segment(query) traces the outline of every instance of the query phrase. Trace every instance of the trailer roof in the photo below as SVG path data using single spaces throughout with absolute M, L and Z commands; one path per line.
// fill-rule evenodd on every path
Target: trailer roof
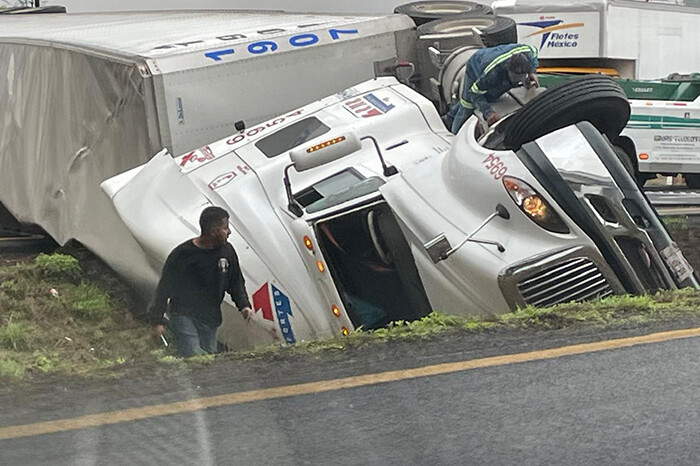
M 644 8 L 659 8 L 663 9 L 666 7 L 674 8 L 697 7 L 697 2 L 677 0 L 579 0 L 575 1 L 557 0 L 495 0 L 492 4 L 493 10 L 500 14 L 527 12 L 529 13 L 533 12 L 550 13 L 554 11 L 604 11 L 607 5 L 617 5 Z
M 300 28 L 304 31 L 313 31 L 322 27 L 370 21 L 386 17 L 374 15 L 339 15 L 292 13 L 276 11 L 226 10 L 212 10 L 188 11 L 128 12 L 37 15 L 0 15 L 0 42 L 37 43 L 54 47 L 82 48 L 111 53 L 125 57 L 163 58 L 221 46 L 223 38 L 230 45 L 250 41 L 251 37 L 272 37 L 287 33 L 292 28 Z

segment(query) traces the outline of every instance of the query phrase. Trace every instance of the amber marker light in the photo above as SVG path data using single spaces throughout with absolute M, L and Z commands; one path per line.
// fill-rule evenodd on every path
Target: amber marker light
M 331 308 L 332 312 L 336 317 L 340 317 L 340 312 L 339 308 L 335 305 L 334 304 Z
M 346 327 L 342 327 L 342 334 L 345 336 L 347 336 L 349 332 L 347 328 Z
M 568 228 L 561 218 L 542 196 L 539 195 L 536 190 L 523 180 L 509 176 L 503 176 L 503 185 L 512 199 L 521 210 L 531 219 L 541 227 L 552 232 L 566 234 L 570 232 Z
M 325 271 L 325 267 L 321 261 L 317 261 L 317 267 L 320 273 L 323 273 Z
M 310 147 L 306 149 L 306 153 L 311 153 L 329 146 L 336 144 L 345 140 L 345 136 L 340 136 L 333 139 L 328 140 Z
M 304 236 L 303 238 L 303 242 L 305 246 L 309 251 L 313 251 L 313 244 L 311 240 L 308 236 Z
M 640 160 L 648 160 L 649 157 L 647 153 L 640 153 L 638 157 L 639 157 Z
M 532 217 L 537 218 L 544 219 L 547 215 L 547 206 L 539 196 L 535 195 L 531 195 L 524 199 L 522 207 L 524 211 Z

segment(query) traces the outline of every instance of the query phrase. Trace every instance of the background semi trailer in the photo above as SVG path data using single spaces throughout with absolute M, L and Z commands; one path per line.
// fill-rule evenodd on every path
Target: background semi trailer
M 673 73 L 686 74 L 699 71 L 700 58 L 700 2 L 613 0 L 589 0 L 570 2 L 551 0 L 496 0 L 492 5 L 495 13 L 513 18 L 518 25 L 519 41 L 539 48 L 540 66 L 608 67 L 617 69 L 621 77 L 635 79 L 657 79 Z
M 626 157 L 629 161 L 628 168 L 633 171 L 640 185 L 659 174 L 672 176 L 680 173 L 684 176 L 687 186 L 693 188 L 700 188 L 700 74 L 696 73 L 689 75 L 674 74 L 663 80 L 635 80 L 621 79 L 617 80 L 629 99 L 631 110 L 630 118 L 620 137 L 614 143 L 625 152 Z M 539 74 L 541 86 L 548 87 L 558 86 L 576 76 L 569 74 Z

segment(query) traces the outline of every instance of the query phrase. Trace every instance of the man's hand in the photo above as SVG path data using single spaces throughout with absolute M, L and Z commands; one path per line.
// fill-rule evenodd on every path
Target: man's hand
M 496 123 L 500 118 L 499 115 L 494 112 L 490 113 L 486 120 L 489 127 Z
M 241 309 L 241 312 L 245 320 L 248 321 L 251 319 L 254 313 L 254 311 L 249 307 L 243 307 L 245 308 Z
M 540 87 L 539 86 L 538 78 L 535 72 L 529 74 L 526 81 L 524 85 L 527 89 Z
M 163 325 L 161 324 L 159 324 L 154 327 L 154 335 L 157 339 L 158 338 L 165 333 L 165 329 Z

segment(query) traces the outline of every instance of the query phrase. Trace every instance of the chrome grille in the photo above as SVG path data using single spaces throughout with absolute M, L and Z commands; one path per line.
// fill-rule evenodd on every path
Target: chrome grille
M 566 261 L 545 269 L 536 275 L 518 283 L 517 287 L 526 304 L 535 306 L 544 307 L 560 303 L 575 301 L 582 301 L 599 297 L 604 297 L 613 294 L 612 288 L 595 264 L 589 259 L 580 257 Z

